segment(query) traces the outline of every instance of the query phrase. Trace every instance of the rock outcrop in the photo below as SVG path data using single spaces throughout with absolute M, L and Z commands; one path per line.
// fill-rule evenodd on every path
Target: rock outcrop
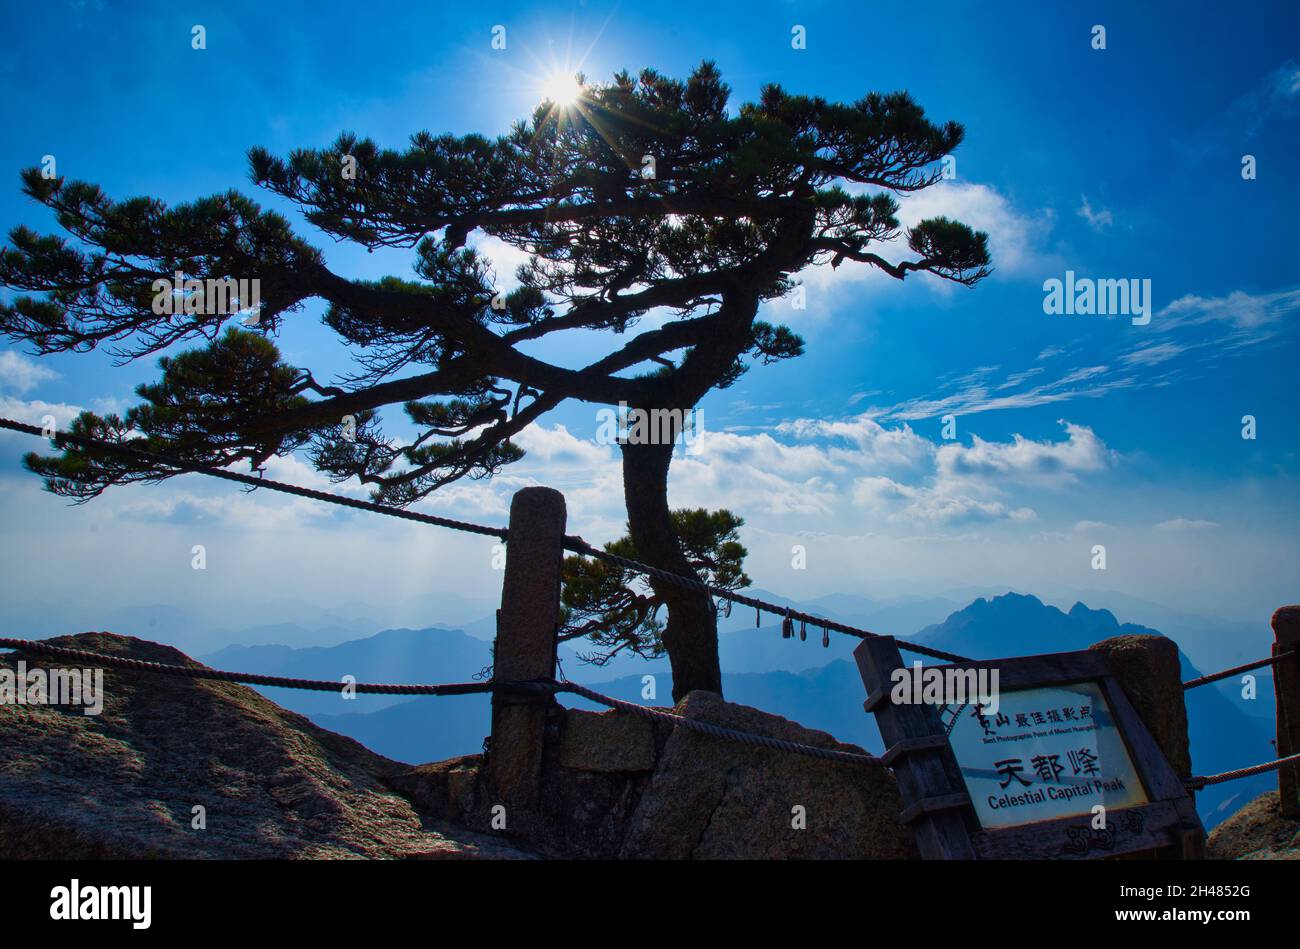
M 87 716 L 76 706 L 0 704 L 0 858 L 526 858 L 536 856 L 628 858 L 914 858 L 910 835 L 895 820 L 901 806 L 892 775 L 879 764 L 847 764 L 743 745 L 621 712 L 591 712 L 552 706 L 547 715 L 541 805 L 534 814 L 510 813 L 500 827 L 481 754 L 411 768 L 379 756 L 238 684 L 105 669 L 103 713 Z M 862 751 L 785 719 L 699 692 L 687 696 L 674 711 L 683 716 L 818 747 Z M 66 647 L 194 668 L 200 665 L 173 648 L 109 633 L 86 633 L 50 641 Z M 67 664 L 31 655 L 0 653 L 0 667 L 61 668 Z M 204 828 L 195 827 L 195 807 L 202 808 Z
M 538 812 L 506 814 L 507 829 L 553 856 L 635 859 L 904 859 L 917 857 L 910 833 L 897 822 L 902 803 L 892 774 L 879 763 L 851 764 L 750 746 L 619 711 L 594 712 L 554 707 L 551 712 L 543 758 Z M 404 791 L 432 811 L 445 806 L 447 818 L 482 830 L 490 827 L 496 800 L 482 769 L 482 755 L 415 768 Z M 711 692 L 692 692 L 673 709 L 676 714 L 740 730 L 829 749 L 862 753 L 862 749 L 775 715 L 725 701 Z
M 1300 860 L 1300 821 L 1286 819 L 1280 816 L 1278 791 L 1272 791 L 1260 796 L 1217 826 L 1209 836 L 1207 844 L 1208 855 L 1213 859 L 1234 860 Z
M 91 717 L 75 707 L 0 704 L 0 858 L 518 858 L 530 855 L 502 838 L 481 835 L 446 824 L 395 790 L 409 767 L 376 755 L 354 741 L 322 729 L 241 685 L 106 669 L 103 713 Z M 173 648 L 110 633 L 89 633 L 52 640 L 56 645 L 178 665 L 200 665 Z M 0 653 L 0 666 L 56 667 L 66 664 L 36 656 Z M 195 807 L 201 807 L 206 829 L 194 827 Z

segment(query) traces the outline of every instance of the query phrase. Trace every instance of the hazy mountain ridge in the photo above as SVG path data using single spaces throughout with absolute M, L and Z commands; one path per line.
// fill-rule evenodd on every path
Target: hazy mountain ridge
M 753 629 L 734 622 L 719 635 L 727 699 L 755 706 L 874 750 L 882 751 L 873 718 L 861 711 L 862 684 L 850 654 L 857 640 L 832 633 L 830 650 L 820 647 L 820 629 L 809 628 L 807 641 L 781 639 L 779 625 Z M 211 664 L 270 673 L 335 679 L 344 672 L 381 681 L 450 681 L 467 678 L 490 662 L 488 644 L 457 630 L 392 630 L 337 647 L 288 650 L 271 647 L 231 647 L 204 659 Z M 404 700 L 364 696 L 348 703 L 332 695 L 266 690 L 275 700 L 390 757 L 414 763 L 478 751 L 489 728 L 489 702 L 485 696 Z M 1077 603 L 1065 612 L 1030 595 L 1010 593 L 976 600 L 917 634 L 917 641 L 981 659 L 1083 649 L 1100 640 L 1124 634 L 1159 634 L 1147 626 L 1120 622 L 1112 612 Z M 1190 691 L 1186 697 L 1195 772 L 1216 773 L 1271 758 L 1271 729 L 1255 707 L 1271 706 L 1271 680 L 1261 676 L 1254 704 L 1241 699 L 1235 679 L 1222 689 L 1211 686 Z M 579 663 L 566 643 L 562 665 L 567 676 L 623 700 L 662 705 L 670 704 L 671 680 L 665 659 L 648 662 L 632 657 L 603 668 Z M 1274 784 L 1268 775 L 1208 788 L 1197 797 L 1204 818 L 1209 826 Z M 1184 681 L 1203 673 L 1181 653 Z M 653 675 L 654 697 L 643 697 L 645 675 Z

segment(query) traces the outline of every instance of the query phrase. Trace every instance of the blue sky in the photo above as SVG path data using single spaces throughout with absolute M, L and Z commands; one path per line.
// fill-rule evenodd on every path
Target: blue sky
M 53 154 L 60 174 L 99 182 L 114 197 L 146 193 L 177 202 L 235 186 L 276 207 L 246 179 L 245 149 L 322 146 L 347 129 L 399 148 L 415 130 L 497 133 L 529 114 L 549 73 L 581 68 L 592 81 L 647 66 L 682 77 L 703 58 L 717 61 L 739 106 L 768 82 L 846 102 L 873 90 L 908 89 L 935 119 L 962 121 L 968 137 L 956 154 L 956 178 L 902 204 L 904 221 L 947 213 L 990 233 L 996 273 L 973 291 L 917 276 L 902 284 L 860 266 L 804 273 L 808 308 L 770 307 L 808 341 L 804 357 L 751 373 L 703 403 L 704 438 L 674 465 L 672 502 L 730 507 L 746 518 L 751 574 L 761 586 L 801 598 L 840 590 L 877 598 L 995 584 L 1061 598 L 1076 590 L 1119 591 L 1201 611 L 1260 620 L 1295 595 L 1297 500 L 1297 319 L 1300 315 L 1300 250 L 1292 225 L 1300 206 L 1299 8 L 1292 4 L 940 3 L 923 19 L 908 5 L 805 3 L 354 4 L 224 3 L 52 3 L 13 10 L 1 64 L 0 216 L 48 231 L 54 223 L 19 192 L 17 171 Z M 0 593 L 8 600 L 84 616 L 86 610 L 155 602 L 226 605 L 251 622 L 277 600 L 372 604 L 443 591 L 493 599 L 490 545 L 188 480 L 121 490 L 77 510 L 46 494 L 17 464 L 30 439 L 0 435 Z M 593 407 L 571 404 L 551 413 L 523 441 L 531 457 L 493 482 L 452 487 L 422 506 L 500 524 L 511 492 L 525 483 L 549 483 L 567 492 L 572 528 L 592 541 L 613 538 L 623 521 L 616 457 L 595 442 Z M 0 408 L 25 418 L 124 408 L 157 369 L 148 361 L 117 368 L 103 353 L 36 359 L 0 346 Z M 1070 270 L 1082 277 L 1150 279 L 1154 317 L 1143 327 L 1123 318 L 1043 313 L 1043 282 Z M 325 378 L 350 365 L 313 306 L 296 316 L 278 339 L 286 357 Z M 409 275 L 409 256 L 341 247 L 303 224 L 335 269 L 352 276 Z M 540 355 L 573 365 L 609 343 L 592 333 L 543 344 Z M 270 474 L 315 485 L 321 480 L 299 462 L 279 461 Z M 509 274 L 516 259 L 489 240 L 482 246 Z M 208 546 L 208 570 L 190 570 L 193 543 Z M 207 50 L 191 50 L 192 25 L 207 28 Z M 791 569 L 792 545 L 807 548 L 807 570 Z M 956 415 L 957 439 L 941 438 L 942 415 Z M 1094 545 L 1107 546 L 1107 570 L 1091 569 Z M 1258 438 L 1242 439 L 1242 415 L 1256 416 Z M 806 27 L 807 49 L 791 49 L 793 26 Z M 1257 179 L 1242 180 L 1242 155 L 1256 159 Z M 506 26 L 506 50 L 490 48 L 496 24 Z M 1106 27 L 1106 49 L 1092 49 L 1092 26 Z

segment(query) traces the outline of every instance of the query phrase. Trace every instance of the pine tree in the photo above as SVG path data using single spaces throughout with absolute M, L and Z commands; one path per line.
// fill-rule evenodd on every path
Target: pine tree
M 790 293 L 801 268 L 857 261 L 898 279 L 919 271 L 969 286 L 988 274 L 987 235 L 941 217 L 902 229 L 894 194 L 920 191 L 940 180 L 938 165 L 964 138 L 958 123 L 933 124 L 907 93 L 873 94 L 847 105 L 765 87 L 758 102 L 729 111 L 729 89 L 707 61 L 683 83 L 649 70 L 587 87 L 572 106 L 547 102 L 501 137 L 416 134 L 401 152 L 346 133 L 325 149 L 296 151 L 281 159 L 257 147 L 248 153 L 253 182 L 296 205 L 306 220 L 334 238 L 374 248 L 413 248 L 413 277 L 362 281 L 335 273 L 284 217 L 233 191 L 170 207 L 150 196 L 115 201 L 93 184 L 23 172 L 24 192 L 53 211 L 67 238 L 15 227 L 0 258 L 0 283 L 23 293 L 0 307 L 0 332 L 42 354 L 110 347 L 121 359 L 138 359 L 189 341 L 203 345 L 161 360 L 162 379 L 137 390 L 144 401 L 121 416 L 82 414 L 73 430 L 195 462 L 222 466 L 302 450 L 329 477 L 368 484 L 378 502 L 403 507 L 458 479 L 488 477 L 523 456 L 512 437 L 566 400 L 688 412 L 710 391 L 731 385 L 750 366 L 799 356 L 804 342 L 788 328 L 757 319 L 761 305 Z M 673 444 L 621 444 L 629 542 L 641 558 L 666 570 L 690 576 L 697 565 L 680 542 L 666 494 Z M 671 661 L 676 697 L 697 688 L 721 692 L 714 608 L 709 596 L 656 581 L 653 595 L 668 609 L 661 639 Z M 321 385 L 307 368 L 286 364 L 273 342 L 294 313 L 312 298 L 326 301 L 325 322 L 351 347 L 358 369 L 337 384 Z M 117 484 L 168 477 L 168 472 L 89 450 L 67 448 L 58 456 L 25 459 L 51 491 L 84 501 Z M 609 330 L 609 353 L 578 369 L 528 356 L 527 343 L 571 330 Z M 528 255 L 515 290 L 499 293 L 490 263 L 468 243 L 471 235 L 495 238 Z M 398 404 L 421 433 L 407 444 L 384 435 L 379 410 Z M 890 263 L 875 246 L 902 236 L 914 257 Z M 652 328 L 636 329 L 651 310 L 671 317 Z

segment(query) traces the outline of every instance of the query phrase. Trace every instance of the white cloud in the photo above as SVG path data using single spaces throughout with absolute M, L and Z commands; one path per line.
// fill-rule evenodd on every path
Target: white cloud
M 884 516 L 893 521 L 919 521 L 929 525 L 957 525 L 975 522 L 1000 520 L 1027 521 L 1036 519 L 1036 513 L 1029 507 L 1012 508 L 993 498 L 981 498 L 954 490 L 952 485 L 941 481 L 927 485 L 905 485 L 885 477 L 869 476 L 858 480 L 854 486 L 853 499 L 855 503 L 873 513 Z
M 995 188 L 984 184 L 945 181 L 932 187 L 900 199 L 899 220 L 906 226 L 912 226 L 924 219 L 945 216 L 961 221 L 976 230 L 988 232 L 990 253 L 997 273 L 1010 275 L 1038 269 L 1042 264 L 1042 249 L 1054 223 L 1054 216 L 1048 208 L 1028 214 L 1015 208 L 1010 200 Z
M 1193 346 L 1170 342 L 1162 342 L 1137 348 L 1121 356 L 1120 361 L 1126 365 L 1132 366 L 1136 365 L 1143 366 L 1156 365 L 1174 358 L 1189 350 Z
M 1238 290 L 1221 297 L 1205 297 L 1194 294 L 1185 295 L 1172 302 L 1157 315 L 1158 325 L 1163 329 L 1219 322 L 1224 323 L 1238 331 L 1259 333 L 1277 325 L 1300 309 L 1300 288 L 1269 293 L 1253 294 Z
M 1050 265 L 1041 249 L 1046 243 L 1055 219 L 1049 208 L 1030 213 L 1017 209 L 1007 197 L 989 184 L 943 181 L 920 192 L 899 196 L 898 218 L 903 229 L 897 241 L 873 245 L 871 249 L 894 263 L 914 256 L 906 244 L 906 229 L 926 219 L 944 216 L 988 233 L 995 278 L 1035 273 Z M 898 287 L 900 282 L 868 264 L 845 261 L 838 269 L 826 264 L 801 270 L 797 279 L 803 282 L 807 293 L 807 311 L 794 311 L 787 300 L 774 305 L 782 309 L 781 317 L 794 323 L 821 318 L 841 303 L 857 299 L 865 287 Z M 954 283 L 916 273 L 903 282 L 910 286 L 920 283 L 936 292 L 949 293 L 955 289 Z M 845 186 L 852 193 L 869 193 L 878 190 L 861 186 Z
M 814 419 L 800 419 L 781 424 L 776 431 L 793 437 L 798 441 L 805 442 L 821 438 L 838 443 L 827 451 L 828 460 L 844 462 L 851 460 L 854 465 L 889 470 L 912 469 L 928 461 L 933 451 L 932 443 L 917 434 L 906 424 L 894 429 L 887 429 L 873 418 L 864 415 L 853 418 L 838 420 Z
M 1060 486 L 1076 483 L 1079 475 L 1103 470 L 1113 464 L 1117 456 L 1090 428 L 1059 419 L 1066 432 L 1067 440 L 1058 442 L 1037 441 L 1015 434 L 1011 442 L 988 442 L 975 435 L 971 445 L 945 444 L 937 449 L 936 465 L 940 475 L 957 480 L 983 480 L 1001 483 L 1036 483 Z
M 14 419 L 32 425 L 45 427 L 47 416 L 53 417 L 56 428 L 66 429 L 72 420 L 82 412 L 82 407 L 65 403 L 52 403 L 41 400 L 24 400 L 6 396 L 0 396 L 0 416 Z M 31 437 L 17 433 L 0 430 L 0 436 Z
M 1072 369 L 1053 380 L 1039 382 L 1020 391 L 1010 391 L 1031 378 L 1040 378 L 1040 374 L 1023 370 L 1012 374 L 999 384 L 984 376 L 970 375 L 951 384 L 956 389 L 945 395 L 920 397 L 873 409 L 874 416 L 887 420 L 912 420 L 941 417 L 946 414 L 962 415 L 997 410 L 1029 408 L 1082 398 L 1097 398 L 1119 390 L 1132 388 L 1139 384 L 1138 378 L 1128 374 L 1111 374 L 1108 366 L 1094 365 Z
M 14 350 L 0 351 L 0 386 L 18 394 L 25 394 L 43 382 L 58 378 L 60 374 Z
M 1115 527 L 1108 523 L 1099 521 L 1087 520 L 1080 520 L 1074 524 L 1071 530 L 1075 533 L 1089 533 L 1101 531 L 1114 531 Z
M 1236 101 L 1230 109 L 1229 116 L 1244 118 L 1246 137 L 1253 137 L 1261 132 L 1266 124 L 1275 118 L 1293 115 L 1300 107 L 1300 67 L 1294 59 L 1288 59 L 1277 67 L 1254 89 Z
M 1113 224 L 1113 215 L 1109 209 L 1093 209 L 1086 195 L 1082 195 L 1082 206 L 1077 211 L 1078 216 L 1084 219 L 1095 232 L 1100 233 Z
M 1027 521 L 1037 516 L 1031 507 L 1008 498 L 1014 492 L 1050 489 L 1073 483 L 1079 475 L 1111 465 L 1116 457 L 1089 428 L 1062 421 L 1067 436 L 1062 441 L 1037 441 L 1017 436 L 1005 443 L 976 439 L 971 446 L 932 442 L 905 425 L 889 427 L 866 415 L 837 420 L 799 418 L 779 425 L 772 433 L 703 432 L 689 452 L 678 454 L 671 470 L 670 500 L 673 506 L 725 506 L 755 515 L 799 516 L 808 530 L 818 523 L 830 530 L 845 522 L 855 522 L 865 514 L 912 530 L 993 521 Z M 621 483 L 617 459 L 609 458 L 607 468 L 591 467 L 592 477 L 605 479 L 613 490 L 591 501 L 611 505 L 610 494 L 621 504 Z
M 470 240 L 471 246 L 481 255 L 489 260 L 496 274 L 497 290 L 509 292 L 520 286 L 516 275 L 518 268 L 531 260 L 530 255 L 518 248 L 494 236 L 476 237 Z
M 1207 520 L 1189 519 L 1180 517 L 1164 521 L 1155 525 L 1154 529 L 1161 531 L 1195 531 L 1216 528 L 1221 526 L 1219 523 Z

